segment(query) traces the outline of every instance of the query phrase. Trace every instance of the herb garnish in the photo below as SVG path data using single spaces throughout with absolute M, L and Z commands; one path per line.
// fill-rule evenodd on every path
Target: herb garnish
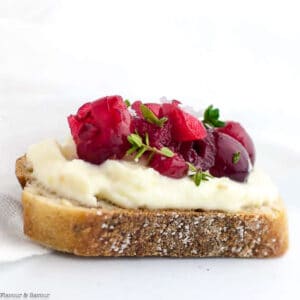
M 224 127 L 226 122 L 219 120 L 220 113 L 218 108 L 213 108 L 213 105 L 211 105 L 205 110 L 204 114 L 204 118 L 202 122 L 203 122 L 206 127 Z
M 190 175 L 189 175 L 195 183 L 197 187 L 198 186 L 200 185 L 202 181 L 207 181 L 211 178 L 213 178 L 213 176 L 206 172 L 204 172 L 200 169 L 198 169 L 192 164 L 187 162 L 187 163 L 189 167 Z
M 142 104 L 141 104 L 140 108 L 143 116 L 147 122 L 154 124 L 160 127 L 162 127 L 164 124 L 168 119 L 169 118 L 165 117 L 159 119 L 146 105 Z
M 239 162 L 241 154 L 240 152 L 235 152 L 232 156 L 232 162 L 233 164 L 237 164 Z
M 135 160 L 138 161 L 141 156 L 147 151 L 151 152 L 149 157 L 148 164 L 152 158 L 154 154 L 159 154 L 168 157 L 173 157 L 174 155 L 173 151 L 166 147 L 162 147 L 160 150 L 155 147 L 150 146 L 149 141 L 149 136 L 146 132 L 145 137 L 145 142 L 144 142 L 142 137 L 137 133 L 131 133 L 127 138 L 130 144 L 131 144 L 131 148 L 125 153 L 128 155 L 135 153 Z
M 159 154 L 168 157 L 172 157 L 175 155 L 174 152 L 167 147 L 163 147 L 160 149 L 150 146 L 149 141 L 149 136 L 147 132 L 144 137 L 145 143 L 142 138 L 137 132 L 130 134 L 127 138 L 132 147 L 125 153 L 128 155 L 135 153 L 134 160 L 138 161 L 143 154 L 148 151 L 150 152 L 148 159 L 148 165 L 155 154 Z M 204 172 L 200 169 L 198 169 L 191 163 L 187 162 L 189 169 L 189 176 L 195 183 L 198 187 L 202 181 L 207 181 L 214 176 L 212 176 L 208 172 Z
M 131 106 L 131 104 L 129 100 L 130 99 L 125 99 L 124 101 L 127 107 Z

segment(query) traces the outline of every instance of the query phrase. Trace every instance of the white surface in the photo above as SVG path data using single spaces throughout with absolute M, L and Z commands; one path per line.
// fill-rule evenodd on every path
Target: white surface
M 82 298 L 141 299 L 167 298 L 180 299 L 205 297 L 211 299 L 298 299 L 299 257 L 299 196 L 300 148 L 298 112 L 300 95 L 300 25 L 298 1 L 191 1 L 152 1 L 148 3 L 141 1 L 105 1 L 1 0 L 0 6 L 0 192 L 18 200 L 21 193 L 14 176 L 14 163 L 16 158 L 25 152 L 28 145 L 46 137 L 63 137 L 67 134 L 66 117 L 84 101 L 108 94 L 120 94 L 131 99 L 154 100 L 164 95 L 170 98 L 176 98 L 198 109 L 212 103 L 219 107 L 225 118 L 240 120 L 253 136 L 257 146 L 258 162 L 265 167 L 278 185 L 291 213 L 291 249 L 284 258 L 269 260 L 189 259 L 84 259 L 55 254 L 28 259 L 14 263 L 0 264 L 0 292 L 50 292 L 52 299 Z
M 9 195 L 5 194 L 4 195 L 2 190 L 0 193 L 0 241 L 1 239 L 0 248 L 0 263 L 2 262 L 15 261 L 27 257 L 49 253 L 49 250 L 34 244 L 26 237 L 24 235 L 22 230 L 23 226 L 22 209 L 19 197 L 15 198 Z

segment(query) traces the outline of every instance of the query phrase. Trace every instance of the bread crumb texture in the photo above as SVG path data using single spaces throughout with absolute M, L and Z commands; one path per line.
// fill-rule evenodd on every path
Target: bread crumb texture
M 216 256 L 239 257 L 268 257 L 281 255 L 287 249 L 287 235 L 285 215 L 284 211 L 276 211 L 269 215 L 253 213 L 236 213 L 192 211 L 156 211 L 117 209 L 113 210 L 93 209 L 65 206 L 54 203 L 41 196 L 37 196 L 30 194 L 23 191 L 24 225 L 25 233 L 34 240 L 51 248 L 84 256 L 168 256 L 181 257 L 188 256 L 207 257 Z

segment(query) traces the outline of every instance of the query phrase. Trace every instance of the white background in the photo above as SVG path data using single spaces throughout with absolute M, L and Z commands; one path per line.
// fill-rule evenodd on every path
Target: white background
M 136 299 L 143 297 L 153 299 L 164 293 L 165 297 L 179 298 L 209 295 L 226 299 L 226 292 L 233 299 L 284 299 L 298 299 L 296 288 L 299 265 L 295 246 L 299 247 L 297 215 L 292 213 L 300 207 L 298 191 L 300 166 L 299 112 L 300 86 L 300 7 L 297 1 L 108 1 L 0 0 L 0 169 L 0 189 L 15 196 L 20 194 L 13 172 L 15 158 L 25 152 L 28 145 L 45 137 L 63 138 L 68 132 L 66 116 L 74 111 L 84 102 L 109 94 L 119 94 L 133 100 L 157 101 L 161 96 L 177 99 L 199 110 L 212 103 L 218 107 L 225 118 L 238 120 L 245 126 L 254 138 L 258 151 L 258 160 L 269 172 L 278 186 L 294 218 L 291 222 L 294 227 L 291 251 L 283 259 L 266 261 L 216 260 L 82 260 L 54 254 L 10 264 L 3 265 L 0 270 L 0 290 L 50 291 L 53 299 L 66 299 L 68 293 L 75 298 L 81 299 L 79 292 L 111 298 Z
M 243 110 L 254 116 L 244 121 L 245 126 L 258 133 L 260 138 L 275 141 L 297 150 L 300 146 L 300 141 L 294 137 L 298 132 L 297 108 L 300 97 L 300 35 L 299 6 L 296 1 L 134 1 L 108 1 L 2 0 L 0 4 L 0 101 L 4 104 L 8 101 L 19 103 L 26 100 L 35 101 L 37 106 L 44 102 L 45 94 L 52 99 L 76 104 L 108 94 L 120 94 L 131 99 L 155 100 L 161 97 L 176 98 L 200 108 L 212 103 L 220 107 L 227 117 L 238 117 L 238 112 Z

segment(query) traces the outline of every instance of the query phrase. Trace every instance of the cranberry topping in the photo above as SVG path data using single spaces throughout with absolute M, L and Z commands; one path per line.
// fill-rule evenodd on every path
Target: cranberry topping
M 161 127 L 158 126 L 154 124 L 152 124 L 148 122 L 143 119 L 137 118 L 133 118 L 131 127 L 133 132 L 137 131 L 140 136 L 145 137 L 146 133 L 147 133 L 149 137 L 150 145 L 159 149 L 165 146 L 169 146 L 172 140 L 171 131 L 171 127 L 169 122 L 167 122 Z
M 206 130 L 204 126 L 201 121 L 200 121 L 195 117 L 184 111 L 178 106 L 178 101 L 175 100 L 171 103 L 164 103 L 162 106 L 162 111 L 164 116 L 168 117 L 169 121 L 172 126 L 172 136 L 175 141 L 183 142 L 184 141 L 192 141 L 202 139 L 207 135 Z
M 68 117 L 68 120 L 72 135 L 76 144 L 78 157 L 82 159 L 95 164 L 99 164 L 110 158 L 122 158 L 129 146 L 127 139 L 127 137 L 130 133 L 131 117 L 121 96 L 108 96 L 84 105 L 78 110 L 77 115 L 72 115 Z
M 245 181 L 249 173 L 249 156 L 246 150 L 241 143 L 226 134 L 217 131 L 213 134 L 215 135 L 216 151 L 215 163 L 213 167 L 209 170 L 212 175 L 216 177 L 221 177 L 225 176 L 237 181 L 241 182 Z
M 180 154 L 176 154 L 172 157 L 168 157 L 157 154 L 151 159 L 150 166 L 156 170 L 161 174 L 172 178 L 181 178 L 187 175 L 188 169 L 188 165 Z
M 240 123 L 232 121 L 228 121 L 225 126 L 217 129 L 218 131 L 226 134 L 230 136 L 238 141 L 244 146 L 248 153 L 252 164 L 254 164 L 255 160 L 255 149 L 254 144 L 251 138 L 247 132 L 242 126 Z
M 188 162 L 193 164 L 196 168 L 200 168 L 202 171 L 206 171 L 212 167 L 215 163 L 216 148 L 215 143 L 215 139 L 212 131 L 211 130 L 207 132 L 207 136 L 204 139 L 191 142 L 185 142 L 181 143 L 179 150 L 184 159 Z
M 204 127 L 203 123 L 195 117 L 181 109 L 177 100 L 164 104 L 148 103 L 144 104 L 148 109 L 141 107 L 142 101 L 135 101 L 131 107 L 137 114 L 133 118 L 121 96 L 107 96 L 81 106 L 76 115 L 69 115 L 68 120 L 72 135 L 76 144 L 78 157 L 86 161 L 96 164 L 100 164 L 108 159 L 122 159 L 128 150 L 128 158 L 141 158 L 153 168 L 163 175 L 174 178 L 181 178 L 187 175 L 190 162 L 190 168 L 196 172 L 208 171 L 215 177 L 225 176 L 240 182 L 245 182 L 249 173 L 249 160 L 253 164 L 255 160 L 255 150 L 252 140 L 244 128 L 237 122 L 229 121 L 225 123 L 219 120 L 219 111 L 211 106 L 207 110 L 203 121 L 208 129 Z

